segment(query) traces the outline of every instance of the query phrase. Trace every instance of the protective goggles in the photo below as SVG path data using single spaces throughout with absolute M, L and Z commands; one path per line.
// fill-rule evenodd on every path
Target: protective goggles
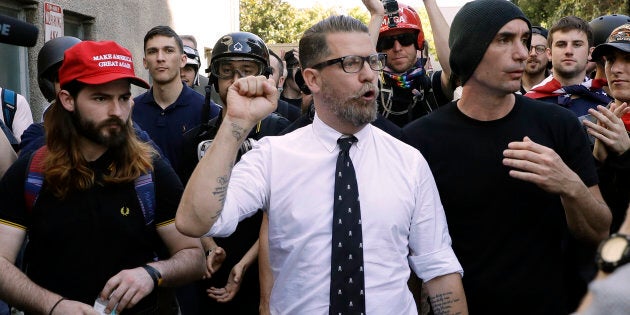
M 211 63 L 210 70 L 211 73 L 220 79 L 232 79 L 236 74 L 240 77 L 254 76 L 263 75 L 265 68 L 261 62 L 250 58 L 223 58 Z
M 395 41 L 398 41 L 401 46 L 408 46 L 417 42 L 417 34 L 413 33 L 402 33 L 397 35 L 385 36 L 380 36 L 377 42 L 377 50 L 382 51 L 390 49 L 394 46 Z

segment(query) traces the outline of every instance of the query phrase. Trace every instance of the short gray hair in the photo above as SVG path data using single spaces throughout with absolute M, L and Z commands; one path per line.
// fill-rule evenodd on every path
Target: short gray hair
M 300 63 L 303 69 L 310 67 L 318 62 L 330 54 L 326 39 L 327 35 L 332 33 L 355 32 L 369 33 L 368 27 L 360 21 L 352 17 L 344 15 L 333 15 L 319 22 L 304 32 L 302 37 L 299 42 L 299 53 Z

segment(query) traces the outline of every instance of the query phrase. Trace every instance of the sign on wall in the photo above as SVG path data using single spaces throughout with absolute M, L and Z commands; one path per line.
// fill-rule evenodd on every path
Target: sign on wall
M 63 11 L 61 6 L 48 2 L 44 2 L 44 17 L 45 41 L 48 41 L 54 38 L 64 36 L 64 28 Z

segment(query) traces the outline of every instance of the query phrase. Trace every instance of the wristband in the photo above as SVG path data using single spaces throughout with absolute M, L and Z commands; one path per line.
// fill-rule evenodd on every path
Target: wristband
M 146 264 L 141 267 L 145 269 L 152 279 L 154 283 L 154 289 L 161 285 L 162 281 L 163 281 L 161 273 L 155 268 L 147 264 Z
M 55 310 L 55 309 L 60 303 L 61 302 L 66 299 L 65 297 L 61 297 L 52 307 L 50 310 L 49 315 L 52 315 L 54 310 Z

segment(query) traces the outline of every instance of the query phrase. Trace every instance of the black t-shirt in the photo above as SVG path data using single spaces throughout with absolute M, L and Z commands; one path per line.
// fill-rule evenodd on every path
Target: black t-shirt
M 301 110 L 302 102 L 302 98 L 293 99 L 285 97 L 283 94 L 281 94 L 279 99 Z
M 610 154 L 604 163 L 597 163 L 598 174 L 600 179 L 599 187 L 603 197 L 612 212 L 613 218 L 611 225 L 611 233 L 618 231 L 626 216 L 626 211 L 630 202 L 630 193 L 628 192 L 630 185 L 630 151 L 627 151 L 620 155 Z
M 562 314 L 564 310 L 564 294 L 562 288 L 562 241 L 567 229 L 565 216 L 559 196 L 544 191 L 536 185 L 510 177 L 508 173 L 510 169 L 502 164 L 503 152 L 511 141 L 521 141 L 526 135 L 535 142 L 555 150 L 569 167 L 577 173 L 587 186 L 597 185 L 597 177 L 588 142 L 581 126 L 572 113 L 565 109 L 517 95 L 514 107 L 506 117 L 492 121 L 480 121 L 472 119 L 461 113 L 453 102 L 403 128 L 403 140 L 419 149 L 428 162 L 434 175 L 445 211 L 454 250 L 464 269 L 463 281 L 469 308 L 471 314 Z
M 111 157 L 107 153 L 88 165 L 95 172 L 98 184 L 86 191 L 71 193 L 63 200 L 57 199 L 43 186 L 38 199 L 30 213 L 25 209 L 24 186 L 29 156 L 21 156 L 7 172 L 0 183 L 0 200 L 4 200 L 0 212 L 0 219 L 26 228 L 29 238 L 25 258 L 27 276 L 37 284 L 72 300 L 76 300 L 92 305 L 107 281 L 121 270 L 135 268 L 154 260 L 159 243 L 155 225 L 172 223 L 184 188 L 172 168 L 158 157 L 154 161 L 153 179 L 156 201 L 154 223 L 147 226 L 138 199 L 133 182 L 118 184 L 105 184 L 99 180 L 110 164 Z M 142 300 L 135 308 L 124 311 L 129 314 L 154 308 L 156 299 L 154 292 Z

